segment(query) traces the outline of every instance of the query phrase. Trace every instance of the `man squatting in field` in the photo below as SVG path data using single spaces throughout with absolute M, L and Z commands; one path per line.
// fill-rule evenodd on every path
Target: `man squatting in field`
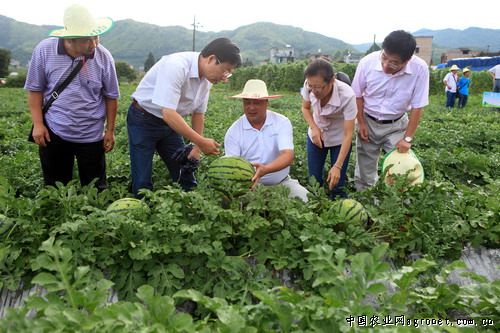
M 49 38 L 42 41 L 36 46 L 33 52 L 25 86 L 28 91 L 28 103 L 33 123 L 33 139 L 39 147 L 39 153 L 45 185 L 55 185 L 56 180 L 66 184 L 72 179 L 75 156 L 78 164 L 80 183 L 85 186 L 97 177 L 96 186 L 100 189 L 106 188 L 106 175 L 105 152 L 112 151 L 115 141 L 114 133 L 117 108 L 117 100 L 119 96 L 118 82 L 113 58 L 109 51 L 99 44 L 99 36 L 110 29 L 113 23 L 110 18 L 94 19 L 87 9 L 79 5 L 72 5 L 66 9 L 64 16 L 64 28 L 52 31 L 49 35 L 56 38 Z M 44 117 L 41 106 L 48 100 L 55 89 L 81 60 L 84 66 L 50 107 Z
M 412 144 L 414 134 L 418 126 L 424 107 L 428 105 L 429 85 L 429 71 L 426 62 L 415 55 L 416 41 L 412 35 L 399 29 L 390 33 L 383 41 L 382 50 L 374 52 L 364 57 L 358 64 L 352 84 L 355 93 L 358 111 L 357 118 L 358 123 L 357 127 L 355 181 L 356 190 L 360 191 L 376 183 L 378 176 L 377 172 L 379 156 L 382 147 L 386 152 L 396 147 L 402 153 L 408 152 Z M 411 116 L 406 116 L 409 111 Z
M 298 197 L 306 203 L 308 191 L 296 180 L 289 176 L 290 167 L 294 158 L 293 131 L 290 120 L 284 116 L 267 109 L 269 99 L 281 97 L 280 95 L 269 95 L 265 82 L 260 80 L 247 80 L 242 93 L 231 97 L 242 99 L 244 115 L 234 122 L 226 133 L 224 143 L 225 152 L 226 156 L 240 156 L 252 163 L 256 170 L 252 180 L 254 189 L 258 183 L 265 185 L 283 185 L 290 189 L 290 197 Z
M 143 189 L 152 189 L 152 164 L 154 152 L 157 151 L 167 167 L 173 181 L 178 182 L 184 190 L 189 190 L 197 185 L 193 171 L 187 172 L 181 171 L 179 162 L 173 157 L 178 150 L 184 147 L 183 137 L 188 139 L 195 145 L 186 158 L 199 160 L 201 152 L 208 154 L 219 154 L 219 144 L 214 140 L 203 136 L 204 124 L 210 89 L 213 83 L 226 82 L 235 68 L 241 65 L 240 49 L 227 38 L 218 38 L 207 44 L 201 52 L 181 52 L 163 56 L 146 74 L 132 95 L 132 102 L 128 110 L 127 123 L 131 164 L 132 190 L 135 196 L 139 197 L 138 190 Z M 182 118 L 191 115 L 191 127 Z

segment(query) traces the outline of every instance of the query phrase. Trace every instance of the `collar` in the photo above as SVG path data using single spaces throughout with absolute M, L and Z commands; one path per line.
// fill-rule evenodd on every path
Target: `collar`
M 192 52 L 191 66 L 190 67 L 189 74 L 189 78 L 195 78 L 200 79 L 199 74 L 199 60 L 201 56 L 201 53 L 199 52 Z
M 274 123 L 273 122 L 272 116 L 271 118 L 268 110 L 266 110 L 266 119 L 264 124 L 260 130 L 261 131 L 268 126 L 270 126 Z M 246 116 L 244 114 L 243 125 L 243 129 L 246 130 L 256 130 L 249 122 Z
M 57 54 L 60 55 L 66 55 L 72 58 L 66 51 L 64 47 L 64 39 L 62 38 L 58 38 L 57 50 Z M 93 59 L 95 54 L 95 50 L 91 55 L 85 55 L 85 59 Z M 78 57 L 76 58 L 81 58 L 79 57 Z

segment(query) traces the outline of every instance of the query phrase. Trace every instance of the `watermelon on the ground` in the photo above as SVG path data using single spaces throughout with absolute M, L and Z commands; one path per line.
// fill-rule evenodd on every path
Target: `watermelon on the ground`
M 361 203 L 353 199 L 342 199 L 334 202 L 334 208 L 337 215 L 344 221 L 348 223 L 355 223 L 359 225 L 364 225 L 368 219 L 368 215 Z
M 208 168 L 207 177 L 212 188 L 225 194 L 237 195 L 241 195 L 247 192 L 253 184 L 251 180 L 254 175 L 255 171 L 251 163 L 242 157 L 234 156 L 223 156 L 213 161 Z
M 138 212 L 149 213 L 149 208 L 146 203 L 141 200 L 134 198 L 123 198 L 115 201 L 109 205 L 106 211 L 108 213 L 132 212 Z

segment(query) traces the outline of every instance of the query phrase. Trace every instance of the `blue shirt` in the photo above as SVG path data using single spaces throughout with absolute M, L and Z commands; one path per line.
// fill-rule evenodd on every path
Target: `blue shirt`
M 469 95 L 469 88 L 471 80 L 471 79 L 464 76 L 463 76 L 457 81 L 458 92 L 463 95 Z
M 102 140 L 106 115 L 105 101 L 104 97 L 116 100 L 119 96 L 118 82 L 113 58 L 109 51 L 99 44 L 92 56 L 85 58 L 83 67 L 77 75 L 53 103 L 46 114 L 45 119 L 49 127 L 53 132 L 64 140 L 79 143 L 95 142 Z M 25 85 L 26 90 L 43 93 L 44 103 L 48 100 L 52 91 L 63 75 L 67 75 L 82 57 L 74 58 L 67 54 L 64 48 L 63 39 L 49 38 L 40 42 L 33 51 Z

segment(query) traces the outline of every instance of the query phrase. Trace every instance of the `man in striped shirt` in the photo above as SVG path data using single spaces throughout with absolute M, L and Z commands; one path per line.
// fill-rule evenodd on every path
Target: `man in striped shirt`
M 87 9 L 79 5 L 72 5 L 66 9 L 64 17 L 64 28 L 52 31 L 50 37 L 40 42 L 34 49 L 25 85 L 28 95 L 28 102 L 33 124 L 33 139 L 39 147 L 39 153 L 45 185 L 53 185 L 57 182 L 68 183 L 72 178 L 75 157 L 78 164 L 80 183 L 86 185 L 97 178 L 96 186 L 102 190 L 106 185 L 106 176 L 105 153 L 113 150 L 115 122 L 119 93 L 117 76 L 112 56 L 108 50 L 99 44 L 99 36 L 111 28 L 113 22 L 110 18 L 94 19 Z M 42 115 L 42 109 L 54 90 L 81 60 L 84 65 L 69 84 L 54 101 L 46 113 Z

